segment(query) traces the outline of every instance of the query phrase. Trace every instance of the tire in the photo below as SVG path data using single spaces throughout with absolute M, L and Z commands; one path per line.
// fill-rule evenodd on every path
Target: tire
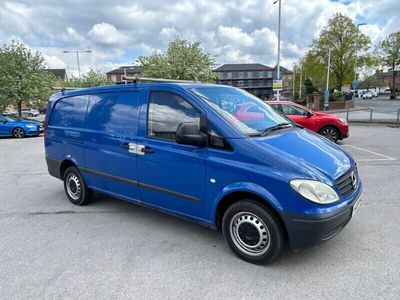
M 331 126 L 327 126 L 323 128 L 319 131 L 319 134 L 332 141 L 336 143 L 340 136 L 340 132 L 339 131 L 336 127 Z
M 15 127 L 12 132 L 13 137 L 16 138 L 21 138 L 25 137 L 25 132 L 23 128 L 19 127 Z
M 34 114 L 30 113 L 29 112 L 28 117 L 33 117 L 33 115 Z
M 93 192 L 87 187 L 79 171 L 75 166 L 72 166 L 67 168 L 65 172 L 63 177 L 65 193 L 72 204 L 79 205 L 79 206 L 87 204 L 90 200 L 92 196 Z
M 237 256 L 246 261 L 256 264 L 266 264 L 271 262 L 278 258 L 282 251 L 284 246 L 284 235 L 283 230 L 279 222 L 269 209 L 260 204 L 254 200 L 250 199 L 244 199 L 232 204 L 226 211 L 223 217 L 222 224 L 222 230 L 225 238 L 229 246 Z

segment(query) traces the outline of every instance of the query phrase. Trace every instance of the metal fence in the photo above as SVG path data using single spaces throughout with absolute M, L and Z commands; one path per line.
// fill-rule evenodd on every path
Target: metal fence
M 393 111 L 388 113 L 386 112 L 379 112 L 372 108 L 367 108 L 363 109 L 357 109 L 359 110 L 347 109 L 345 112 L 337 113 L 336 114 L 344 118 L 349 122 L 353 121 L 368 122 L 396 123 L 396 125 L 400 125 L 400 108 L 397 108 L 397 111 Z

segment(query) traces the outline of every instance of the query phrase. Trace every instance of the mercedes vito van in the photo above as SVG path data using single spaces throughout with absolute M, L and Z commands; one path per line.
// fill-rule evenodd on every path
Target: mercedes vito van
M 50 98 L 46 117 L 45 138 L 45 153 L 49 173 L 63 181 L 67 197 L 73 204 L 82 205 L 89 201 L 94 191 L 157 209 L 222 231 L 230 248 L 241 258 L 253 263 L 269 263 L 279 256 L 286 242 L 294 249 L 304 248 L 334 237 L 350 220 L 361 202 L 362 186 L 354 159 L 341 148 L 327 139 L 297 125 L 254 96 L 240 89 L 211 84 L 173 83 L 139 83 L 72 90 L 55 94 Z

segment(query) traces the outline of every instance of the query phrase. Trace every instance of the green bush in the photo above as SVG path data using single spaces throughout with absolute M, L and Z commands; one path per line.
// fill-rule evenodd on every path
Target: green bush
M 334 93 L 330 95 L 330 99 L 329 100 L 333 102 L 336 101 L 344 101 L 344 97 L 341 92 L 337 91 L 334 92 Z

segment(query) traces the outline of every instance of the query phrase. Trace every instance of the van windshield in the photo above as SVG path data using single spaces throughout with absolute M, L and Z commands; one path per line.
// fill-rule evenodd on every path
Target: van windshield
M 213 109 L 237 129 L 247 136 L 261 136 L 271 128 L 276 128 L 277 125 L 289 123 L 288 119 L 278 113 L 267 104 L 251 94 L 243 90 L 229 87 L 196 87 L 189 90 L 199 97 L 209 105 Z

